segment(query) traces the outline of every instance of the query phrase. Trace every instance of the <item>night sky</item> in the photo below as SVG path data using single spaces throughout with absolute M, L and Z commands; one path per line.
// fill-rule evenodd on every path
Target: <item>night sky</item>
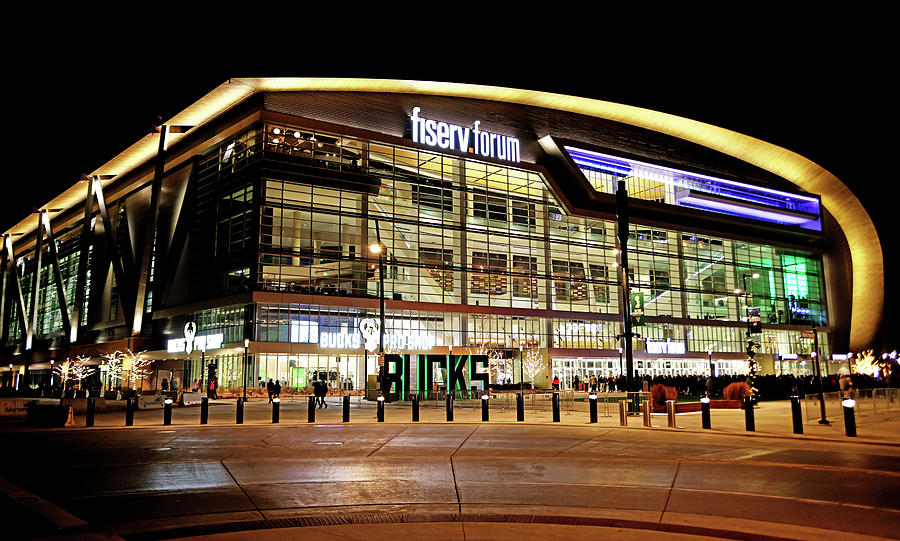
M 688 51 L 665 46 L 648 55 L 611 48 L 575 46 L 566 53 L 556 50 L 526 51 L 498 63 L 450 53 L 410 53 L 407 45 L 396 44 L 401 53 L 391 54 L 358 47 L 343 51 L 326 49 L 309 56 L 257 54 L 243 58 L 232 47 L 176 60 L 158 61 L 149 45 L 143 50 L 130 51 L 128 64 L 113 60 L 106 45 L 62 47 L 47 57 L 38 52 L 11 57 L 5 70 L 15 82 L 7 118 L 15 128 L 7 139 L 6 193 L 0 200 L 0 229 L 5 230 L 150 131 L 159 116 L 166 120 L 232 76 L 329 76 L 395 78 L 499 85 L 590 97 L 657 110 L 718 125 L 780 145 L 808 157 L 832 172 L 856 193 L 880 230 L 886 265 L 888 344 L 892 350 L 900 345 L 892 309 L 898 288 L 891 283 L 897 230 L 893 199 L 886 196 L 897 175 L 887 159 L 896 154 L 889 146 L 897 140 L 896 134 L 879 128 L 894 123 L 896 94 L 887 80 L 897 65 L 886 40 L 874 35 L 862 40 L 832 38 L 791 44 L 735 47 L 733 43 L 695 43 Z

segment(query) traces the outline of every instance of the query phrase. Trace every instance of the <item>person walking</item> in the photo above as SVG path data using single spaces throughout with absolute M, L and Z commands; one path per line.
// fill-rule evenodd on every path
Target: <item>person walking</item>
M 266 387 L 268 398 L 268 403 L 271 404 L 272 402 L 274 390 L 274 384 L 271 378 L 269 378 L 268 383 L 267 381 Z
M 321 407 L 326 408 L 328 407 L 325 398 L 327 396 L 328 388 L 328 384 L 327 380 L 321 380 L 320 387 L 320 393 Z
M 274 394 L 273 398 L 279 398 L 280 401 L 280 396 L 281 386 L 279 380 L 276 380 L 273 388 Z

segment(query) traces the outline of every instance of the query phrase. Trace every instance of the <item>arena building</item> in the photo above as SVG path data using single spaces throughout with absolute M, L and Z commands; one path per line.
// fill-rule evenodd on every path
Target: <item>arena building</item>
M 420 359 L 406 376 L 418 384 L 441 385 L 448 381 L 447 364 L 426 382 L 422 367 L 444 357 L 486 354 L 493 358 L 490 382 L 529 380 L 542 387 L 557 375 L 565 387 L 578 378 L 621 374 L 623 317 L 634 300 L 622 294 L 615 191 L 622 180 L 629 194 L 629 283 L 644 312 L 633 343 L 635 371 L 642 374 L 744 374 L 747 321 L 759 322 L 757 358 L 764 373 L 808 374 L 815 341 L 823 360 L 870 345 L 879 330 L 883 308 L 884 273 L 879 240 L 871 220 L 853 193 L 822 167 L 785 149 L 729 130 L 658 112 L 584 98 L 487 86 L 391 80 L 259 78 L 230 79 L 4 233 L 1 342 L 15 386 L 45 384 L 53 361 L 131 350 L 154 360 L 153 373 L 141 385 L 155 389 L 163 376 L 186 383 L 215 376 L 226 389 L 273 378 L 290 388 L 304 388 L 315 376 L 350 391 L 374 384 L 379 349 Z M 470 367 L 463 387 L 477 382 L 484 367 Z M 96 377 L 110 385 L 102 366 Z

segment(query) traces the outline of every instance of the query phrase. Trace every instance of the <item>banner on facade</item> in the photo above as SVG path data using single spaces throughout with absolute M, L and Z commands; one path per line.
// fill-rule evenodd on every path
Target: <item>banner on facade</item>
M 632 326 L 644 326 L 644 292 L 633 292 L 630 295 Z

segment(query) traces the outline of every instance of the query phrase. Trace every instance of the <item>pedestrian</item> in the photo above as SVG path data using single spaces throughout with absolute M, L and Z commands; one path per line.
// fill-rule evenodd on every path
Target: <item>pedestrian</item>
M 560 381 L 557 375 L 554 375 L 554 378 L 552 384 L 554 390 L 559 390 L 560 386 Z
M 266 387 L 268 398 L 268 403 L 272 403 L 273 396 L 274 390 L 274 384 L 271 378 L 269 378 L 268 383 L 267 381 Z
M 597 390 L 597 380 L 596 375 L 592 374 L 590 378 L 590 387 L 591 392 L 596 392 Z
M 192 384 L 192 391 L 195 392 L 199 392 L 200 388 L 200 384 L 198 379 L 195 379 Z
M 281 386 L 279 380 L 276 380 L 274 384 L 274 398 L 279 398 L 280 401 L 280 396 Z
M 161 382 L 161 391 L 166 393 L 169 389 L 169 384 L 167 378 L 163 378 Z
M 324 380 L 320 380 L 319 389 L 319 393 L 320 407 L 327 409 L 327 403 L 325 400 L 328 390 L 328 385 L 327 380 L 322 379 Z

